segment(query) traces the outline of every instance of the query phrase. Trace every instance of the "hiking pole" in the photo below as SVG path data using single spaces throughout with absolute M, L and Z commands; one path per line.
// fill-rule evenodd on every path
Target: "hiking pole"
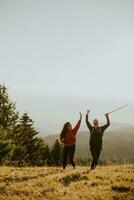
M 128 105 L 128 104 L 125 105 L 120 107 L 106 114 L 110 114 L 124 108 L 125 107 L 129 106 Z

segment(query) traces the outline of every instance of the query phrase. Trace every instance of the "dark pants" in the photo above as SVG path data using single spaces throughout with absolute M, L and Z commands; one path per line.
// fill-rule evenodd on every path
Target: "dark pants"
M 95 168 L 97 164 L 101 151 L 101 148 L 97 147 L 90 147 L 90 149 L 93 159 L 91 166 L 91 169 Z
M 68 156 L 69 156 L 69 159 L 71 164 L 75 169 L 75 162 L 73 161 L 75 150 L 75 145 L 67 146 L 65 145 L 63 149 L 63 169 L 65 169 L 66 168 Z

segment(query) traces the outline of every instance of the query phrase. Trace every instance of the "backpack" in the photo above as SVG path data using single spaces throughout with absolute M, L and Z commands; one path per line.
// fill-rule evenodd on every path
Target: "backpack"
M 97 146 L 95 145 L 100 146 L 102 145 L 102 138 L 103 134 L 100 127 L 99 127 L 96 131 L 94 127 L 91 132 L 90 141 L 89 145 L 92 146 Z

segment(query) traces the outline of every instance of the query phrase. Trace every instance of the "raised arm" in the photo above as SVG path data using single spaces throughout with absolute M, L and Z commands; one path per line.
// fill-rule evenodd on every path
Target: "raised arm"
M 107 124 L 105 125 L 110 126 L 110 121 L 108 113 L 105 114 L 105 115 L 107 122 Z
M 107 122 L 104 126 L 101 127 L 102 131 L 102 134 L 110 125 L 110 120 L 108 114 L 106 113 L 105 115 Z
M 81 122 L 82 118 L 82 116 L 81 112 L 79 113 L 80 117 L 79 120 L 73 129 L 74 134 L 76 134 L 78 130 L 80 127 Z
M 90 131 L 92 131 L 92 127 L 93 128 L 90 123 L 88 117 L 90 111 L 88 109 L 86 116 L 86 121 L 87 127 L 88 127 Z

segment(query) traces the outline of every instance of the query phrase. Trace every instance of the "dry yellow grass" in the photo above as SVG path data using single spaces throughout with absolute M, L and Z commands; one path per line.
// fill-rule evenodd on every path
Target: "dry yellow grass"
M 122 165 L 120 166 L 109 166 L 97 167 L 97 169 L 93 171 L 89 171 L 87 167 L 78 167 L 74 170 L 69 166 L 64 173 L 61 168 L 50 168 L 46 167 L 24 168 L 0 167 L 0 200 L 81 200 L 115 200 L 119 199 L 124 200 L 134 200 L 134 165 Z

